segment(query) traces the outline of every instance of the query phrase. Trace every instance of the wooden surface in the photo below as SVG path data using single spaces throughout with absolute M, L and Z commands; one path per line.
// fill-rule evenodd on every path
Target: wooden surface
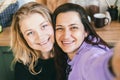
M 106 26 L 105 26 L 102 28 L 95 28 L 95 29 L 100 36 L 107 42 L 111 45 L 113 45 L 119 41 L 120 41 L 120 22 L 114 21 L 111 22 L 111 23 Z M 10 42 L 10 27 L 6 27 L 8 28 L 4 28 L 2 33 L 0 33 L 0 46 L 9 46 Z
M 9 46 L 10 42 L 10 27 L 6 27 L 8 28 L 4 28 L 3 30 L 4 31 L 0 33 L 0 46 Z
M 110 45 L 114 45 L 118 42 L 120 41 L 120 22 L 114 21 L 111 22 L 111 23 L 107 25 L 102 28 L 95 28 L 97 32 L 101 37 L 102 39 L 103 37 L 103 41 L 104 40 L 110 44 Z

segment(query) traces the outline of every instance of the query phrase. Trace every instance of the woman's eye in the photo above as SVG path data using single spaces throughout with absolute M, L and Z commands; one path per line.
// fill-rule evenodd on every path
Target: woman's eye
M 75 26 L 70 28 L 73 30 L 75 30 L 79 28 Z
M 27 35 L 28 36 L 33 34 L 33 32 L 28 32 Z
M 56 31 L 62 31 L 64 29 L 62 28 L 56 28 Z
M 46 24 L 42 26 L 41 29 L 43 30 L 49 25 Z

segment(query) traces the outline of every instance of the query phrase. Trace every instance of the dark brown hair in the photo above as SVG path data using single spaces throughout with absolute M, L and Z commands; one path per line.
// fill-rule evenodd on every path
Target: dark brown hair
M 79 5 L 71 3 L 66 3 L 62 5 L 57 8 L 56 9 L 53 14 L 53 23 L 54 29 L 55 31 L 56 24 L 56 20 L 57 16 L 61 13 L 63 13 L 71 11 L 77 12 L 79 15 L 79 17 L 81 21 L 84 26 L 85 31 L 89 34 L 88 35 L 85 39 L 84 41 L 87 43 L 98 46 L 98 47 L 102 48 L 109 47 L 107 43 L 98 35 L 91 24 L 88 19 L 88 16 L 84 8 Z M 55 40 L 55 53 L 56 53 L 55 55 L 56 65 L 58 69 L 57 68 L 58 74 L 58 76 L 59 80 L 65 80 L 65 77 L 67 76 L 66 73 L 65 75 L 68 64 L 67 63 L 67 58 L 68 58 L 66 54 L 66 53 L 63 52 L 56 42 Z M 103 45 L 105 46 L 100 46 Z

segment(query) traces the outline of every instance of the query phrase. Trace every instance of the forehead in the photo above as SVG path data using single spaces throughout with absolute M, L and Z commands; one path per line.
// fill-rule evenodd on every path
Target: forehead
M 57 15 L 57 17 L 60 15 L 72 15 L 70 16 L 65 16 L 67 17 L 80 16 L 78 12 L 74 11 L 69 11 L 65 12 L 62 12 Z
M 44 15 L 38 12 L 29 12 L 27 13 L 23 13 L 18 15 L 19 21 L 23 21 L 23 20 L 28 18 L 32 16 L 36 16 L 34 15 L 38 16 L 39 15 L 44 17 Z
M 79 13 L 78 13 L 74 11 L 68 11 L 70 12 L 65 12 L 58 14 L 58 16 L 56 18 L 56 24 L 60 23 L 58 24 L 66 23 L 64 24 L 77 23 L 81 23 L 81 19 L 80 18 Z
M 22 23 L 27 23 L 27 21 L 28 21 L 30 25 L 30 21 L 33 22 L 38 22 L 36 21 L 46 19 L 42 14 L 38 13 L 34 13 L 32 14 L 22 15 L 24 16 L 20 17 L 20 22 L 19 20 L 20 25 Z
M 38 26 L 42 23 L 46 21 L 48 21 L 40 14 L 36 13 L 34 14 L 29 15 L 25 16 L 21 21 L 20 19 L 19 26 L 20 24 L 20 29 L 24 30 L 26 28 L 34 27 L 34 28 Z

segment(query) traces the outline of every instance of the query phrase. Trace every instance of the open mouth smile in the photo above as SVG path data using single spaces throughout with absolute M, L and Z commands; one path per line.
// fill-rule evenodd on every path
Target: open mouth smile
M 68 44 L 68 46 L 73 44 L 74 41 L 62 41 L 62 44 L 67 46 Z

